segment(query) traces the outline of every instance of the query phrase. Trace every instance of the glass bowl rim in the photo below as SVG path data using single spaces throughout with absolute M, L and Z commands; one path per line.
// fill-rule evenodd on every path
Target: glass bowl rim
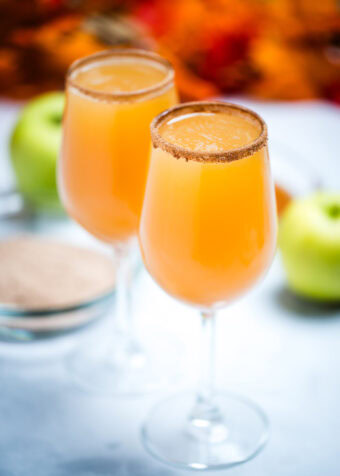
M 74 89 L 85 96 L 89 97 L 96 100 L 107 101 L 131 101 L 143 98 L 154 94 L 158 94 L 173 83 L 175 75 L 173 66 L 167 59 L 156 53 L 148 50 L 127 47 L 125 48 L 112 48 L 103 50 L 81 58 L 73 62 L 68 69 L 66 76 L 66 87 Z M 96 90 L 86 87 L 78 85 L 72 75 L 80 68 L 86 66 L 86 64 L 112 57 L 119 57 L 121 56 L 145 58 L 163 65 L 166 70 L 166 75 L 164 79 L 152 86 L 131 92 L 111 93 Z
M 35 317 L 39 319 L 51 316 L 51 317 L 55 316 L 59 314 L 65 314 L 78 311 L 85 310 L 94 306 L 98 304 L 101 304 L 106 302 L 115 295 L 116 291 L 116 286 L 110 290 L 98 296 L 90 299 L 77 304 L 72 304 L 67 306 L 55 307 L 32 309 L 27 309 L 15 307 L 8 305 L 0 303 L 0 317 L 19 317 L 17 318 L 29 317 L 33 318 Z
M 267 146 L 268 138 L 267 124 L 260 115 L 253 110 L 235 103 L 228 102 L 223 100 L 205 100 L 180 103 L 160 113 L 152 121 L 150 127 L 152 143 L 154 148 L 159 148 L 170 154 L 177 159 L 193 160 L 200 162 L 218 162 L 222 163 L 234 161 L 253 156 L 257 152 Z M 167 121 L 187 114 L 207 112 L 218 113 L 227 110 L 232 114 L 250 118 L 252 122 L 259 124 L 259 132 L 256 138 L 244 145 L 236 148 L 217 151 L 208 151 L 192 150 L 174 143 L 163 137 L 160 131 L 160 127 Z

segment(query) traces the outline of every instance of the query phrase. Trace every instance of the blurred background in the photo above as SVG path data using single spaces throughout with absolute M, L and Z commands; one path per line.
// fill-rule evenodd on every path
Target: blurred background
M 180 94 L 183 100 L 201 99 L 210 96 L 240 93 L 258 98 L 288 100 L 323 98 L 336 103 L 340 103 L 340 23 L 339 2 L 335 0 L 312 1 L 306 0 L 176 0 L 2 0 L 0 4 L 0 95 L 13 99 L 26 99 L 44 91 L 63 88 L 65 72 L 72 61 L 80 57 L 108 47 L 127 45 L 154 49 L 171 60 L 175 66 Z

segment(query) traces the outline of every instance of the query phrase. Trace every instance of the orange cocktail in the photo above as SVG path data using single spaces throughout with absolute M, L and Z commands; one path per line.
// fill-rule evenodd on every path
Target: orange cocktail
M 156 54 L 147 51 L 126 49 L 113 49 L 78 60 L 69 68 L 66 84 L 66 105 L 63 122 L 63 138 L 58 170 L 58 185 L 62 200 L 68 214 L 94 236 L 112 246 L 115 251 L 116 265 L 112 272 L 116 274 L 115 313 L 115 333 L 111 343 L 105 340 L 96 349 L 86 346 L 72 357 L 71 368 L 77 379 L 90 388 L 108 394 L 137 394 L 158 386 L 165 373 L 159 358 L 159 352 L 149 345 L 139 341 L 133 328 L 130 297 L 135 275 L 134 248 L 136 243 L 131 239 L 137 232 L 142 204 L 151 148 L 150 123 L 154 116 L 177 102 L 177 96 L 174 81 L 174 72 L 170 63 Z
M 276 245 L 276 211 L 274 185 L 271 177 L 267 147 L 267 128 L 262 119 L 252 111 L 232 104 L 213 102 L 184 104 L 173 108 L 157 116 L 150 125 L 153 145 L 140 224 L 140 243 L 145 266 L 164 290 L 175 297 L 199 308 L 202 322 L 202 340 L 199 347 L 201 379 L 197 395 L 186 393 L 170 398 L 156 405 L 149 415 L 142 429 L 143 442 L 153 455 L 177 468 L 202 470 L 225 469 L 248 460 L 259 452 L 268 437 L 267 420 L 261 409 L 243 398 L 215 391 L 213 378 L 215 323 L 216 310 L 247 290 L 268 268 L 273 258 Z
M 77 62 L 71 67 L 67 79 L 67 103 L 64 119 L 64 133 L 59 172 L 59 180 L 62 199 L 68 213 L 93 235 L 106 242 L 123 241 L 136 233 L 141 209 L 149 159 L 150 141 L 149 125 L 155 115 L 176 103 L 177 97 L 173 80 L 173 70 L 167 61 L 154 54 L 136 50 L 113 50 L 90 56 Z
M 178 109 L 158 122 L 154 129 L 154 147 L 152 153 L 140 231 L 140 240 L 146 267 L 162 287 L 173 296 L 193 304 L 206 307 L 227 302 L 247 289 L 267 268 L 275 249 L 276 216 L 273 185 L 270 176 L 267 148 L 253 149 L 244 157 L 241 148 L 257 139 L 261 131 L 261 125 L 240 109 L 217 106 L 196 106 Z M 227 150 L 226 158 L 222 155 Z

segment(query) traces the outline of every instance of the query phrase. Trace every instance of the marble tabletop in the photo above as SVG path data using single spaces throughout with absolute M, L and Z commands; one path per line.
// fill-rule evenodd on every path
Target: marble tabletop
M 139 278 L 134 300 L 135 319 L 139 328 L 149 330 L 159 329 L 180 343 L 183 375 L 178 383 L 170 388 L 145 396 L 114 398 L 87 392 L 77 386 L 67 370 L 67 359 L 70 351 L 84 341 L 94 345 L 109 328 L 110 315 L 79 333 L 35 343 L 0 343 L 0 476 L 178 476 L 187 474 L 159 463 L 150 457 L 142 447 L 139 431 L 142 422 L 152 405 L 169 394 L 175 393 L 194 385 L 197 368 L 199 321 L 195 311 L 171 299 L 155 285 L 143 270 Z M 232 476 L 338 476 L 340 472 L 340 309 L 314 306 L 297 300 L 286 288 L 280 261 L 278 256 L 266 278 L 246 296 L 219 313 L 217 325 L 217 383 L 219 388 L 249 396 L 258 402 L 266 411 L 270 419 L 271 431 L 269 443 L 254 460 L 224 472 Z M 328 187 L 340 187 L 339 135 L 340 131 L 340 111 L 329 104 L 318 102 L 288 104 L 247 102 L 268 120 L 270 138 L 288 144 L 308 161 Z M 4 102 L 0 107 L 0 186 L 7 185 L 11 180 L 8 166 L 6 141 L 18 108 Z M 36 231 L 92 243 L 91 239 L 75 225 L 62 220 L 56 225 L 45 224 Z M 27 224 L 19 220 L 1 220 L 0 237 L 27 230 Z

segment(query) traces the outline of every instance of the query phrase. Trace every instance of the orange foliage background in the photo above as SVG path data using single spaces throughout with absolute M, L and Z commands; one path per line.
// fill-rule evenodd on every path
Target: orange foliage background
M 43 91 L 62 88 L 66 70 L 70 63 L 79 57 L 104 48 L 124 45 L 155 49 L 172 61 L 176 69 L 179 89 L 183 99 L 199 99 L 220 94 L 245 94 L 257 97 L 291 100 L 322 97 L 340 103 L 340 8 L 338 0 L 129 0 L 3 0 L 0 4 L 0 95 L 21 100 Z

